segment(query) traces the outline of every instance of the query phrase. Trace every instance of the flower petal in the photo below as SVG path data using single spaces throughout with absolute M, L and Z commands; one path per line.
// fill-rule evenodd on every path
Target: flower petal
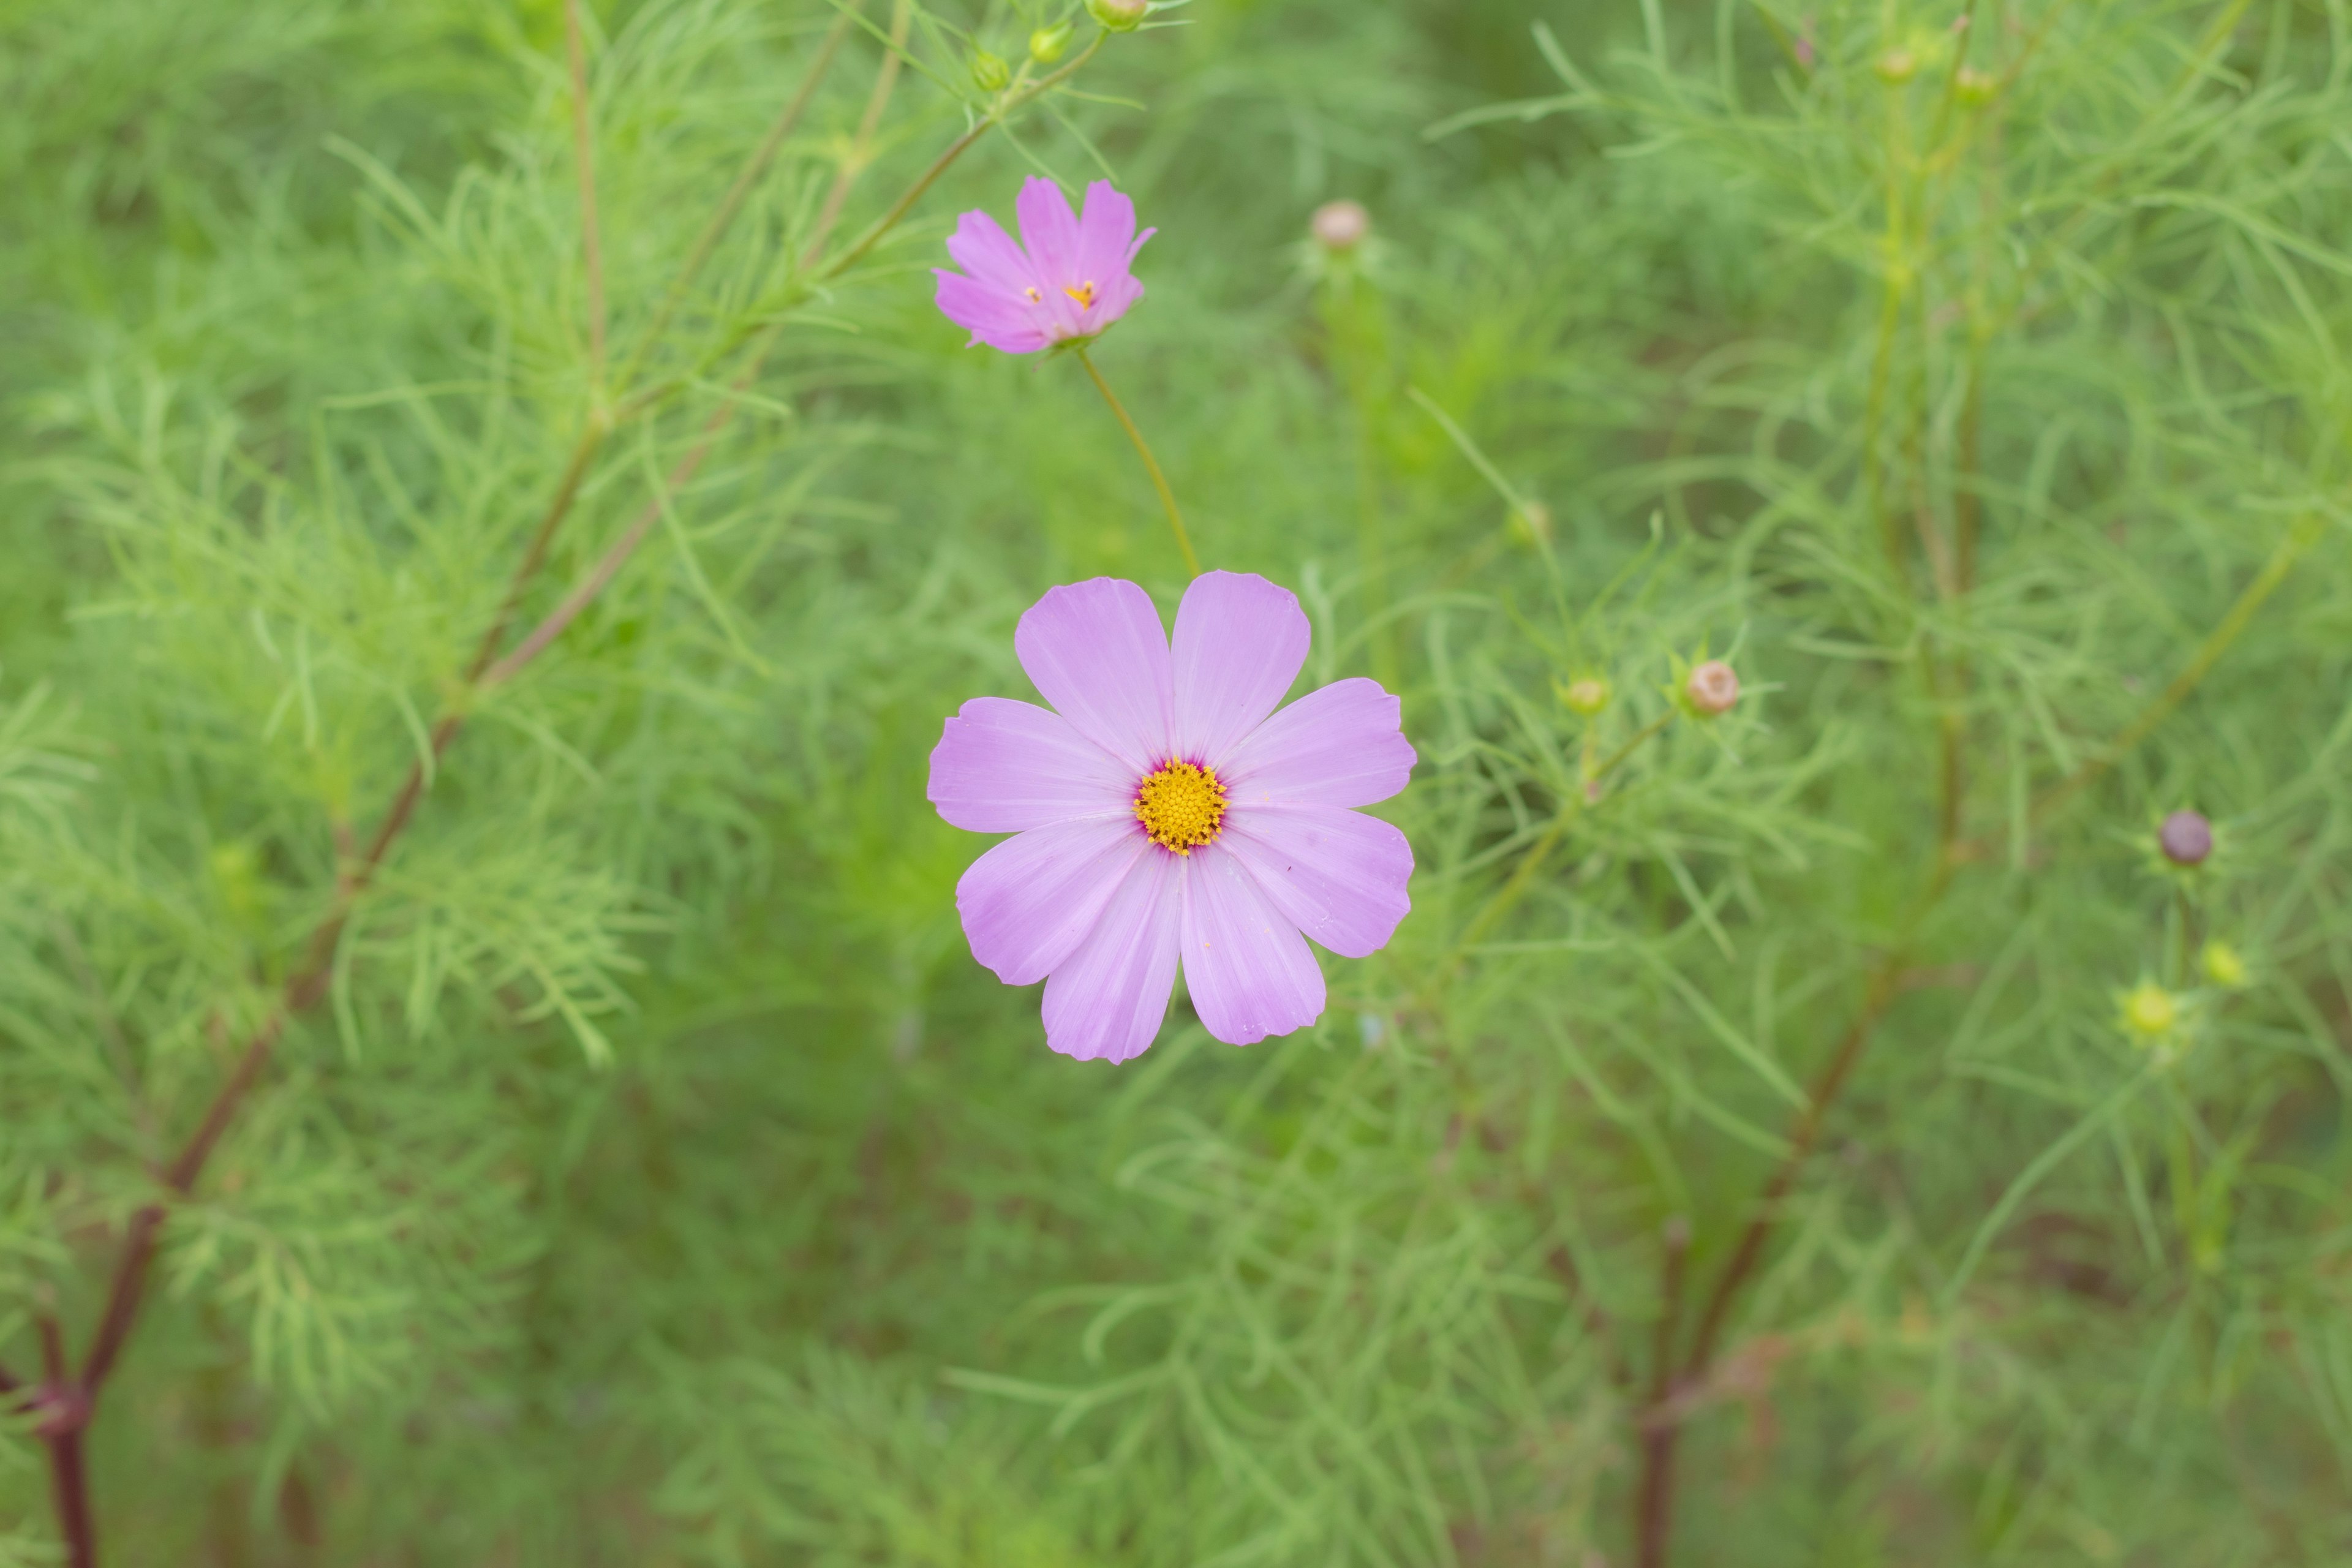
M 957 907 L 975 959 L 1008 984 L 1027 985 L 1044 978 L 1067 958 L 1090 931 L 1121 879 L 1151 844 L 1131 819 L 1098 817 L 1055 824 L 1024 832 L 992 847 L 970 868 L 957 885 Z
M 948 823 L 975 832 L 1022 832 L 1053 823 L 1101 815 L 1131 819 L 1133 775 L 1114 758 L 1081 736 L 1061 716 L 1031 704 L 995 697 L 970 700 L 944 725 L 942 738 L 931 754 L 927 795 Z
M 1046 981 L 1042 1011 L 1049 1046 L 1055 1051 L 1081 1059 L 1127 1060 L 1141 1054 L 1155 1039 L 1168 1009 L 1177 969 L 1181 899 L 1176 878 L 1177 857 L 1154 847 L 1127 872 L 1088 935 Z
M 1024 247 L 1034 263 L 1040 286 L 1049 292 L 1083 280 L 1079 272 L 1080 250 L 1079 225 L 1064 193 L 1053 180 L 1033 175 L 1024 182 L 1015 205 Z
M 1263 806 L 1229 811 L 1220 842 L 1248 869 L 1275 909 L 1306 935 L 1338 954 L 1364 958 L 1386 944 L 1411 907 L 1408 886 L 1414 861 L 1407 837 L 1393 825 L 1355 811 L 1326 806 Z
M 1244 1045 L 1301 1027 L 1319 1018 L 1326 1001 L 1324 980 L 1317 962 L 1297 928 L 1273 907 L 1240 859 L 1220 845 L 1211 843 L 1180 861 L 1182 890 L 1182 964 L 1193 1006 L 1212 1036 L 1229 1044 Z
M 1045 698 L 1079 733 L 1129 766 L 1137 781 L 1173 755 L 1173 703 L 1169 648 L 1157 609 L 1139 586 L 1120 579 L 1098 578 L 1051 589 L 1024 615 L 1016 629 L 1015 650 L 1024 668 Z
M 1076 263 L 1080 277 L 1102 289 L 1115 278 L 1127 272 L 1136 237 L 1137 218 L 1133 202 L 1107 181 L 1096 181 L 1087 186 L 1078 224 Z
M 1290 703 L 1241 741 L 1217 769 L 1234 804 L 1362 806 L 1391 797 L 1404 788 L 1417 755 L 1400 732 L 1400 700 L 1369 679 L 1354 678 L 1331 684 Z
M 1295 594 L 1256 574 L 1215 571 L 1196 578 L 1187 590 L 1176 617 L 1173 655 L 1177 746 L 1182 756 L 1222 770 L 1222 759 L 1271 714 L 1304 664 L 1312 634 Z
M 971 331 L 971 344 L 984 343 L 1007 353 L 1021 353 L 1041 351 L 1052 340 L 1037 323 L 1036 312 L 1024 303 L 1012 300 L 989 286 L 945 269 L 934 269 L 938 283 L 934 303 L 952 322 Z
M 947 247 L 952 259 L 978 283 L 1014 300 L 1026 300 L 1023 290 L 1041 284 L 1029 255 L 985 211 L 972 210 L 961 215 L 956 231 L 948 239 Z

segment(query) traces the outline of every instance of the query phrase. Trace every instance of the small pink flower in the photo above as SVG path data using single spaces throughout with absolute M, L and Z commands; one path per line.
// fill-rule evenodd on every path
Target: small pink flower
M 1239 1046 L 1307 1026 L 1324 1011 L 1325 981 L 1304 936 L 1344 956 L 1363 957 L 1383 946 L 1408 910 L 1412 849 L 1399 828 L 1355 810 L 1402 791 L 1417 757 L 1400 731 L 1400 701 L 1369 679 L 1340 679 L 1275 711 L 1305 661 L 1311 630 L 1294 594 L 1256 575 L 1213 571 L 1192 583 L 1177 613 L 1172 651 L 1153 603 L 1135 584 L 1106 577 L 1052 589 L 1020 619 L 1014 647 L 1024 668 L 1055 710 L 995 697 L 966 701 L 932 753 L 928 796 L 949 823 L 973 831 L 1016 835 L 982 854 L 959 882 L 956 903 L 975 958 L 1010 985 L 1046 981 L 1042 1016 L 1051 1049 L 1082 1059 L 1129 1060 L 1150 1046 L 1164 1018 L 1181 961 L 1194 1007 L 1212 1036 Z
M 1105 181 L 1088 186 L 1083 216 L 1076 216 L 1059 187 L 1051 180 L 1033 176 L 1024 183 L 1016 205 L 1023 243 L 1016 244 L 985 211 L 963 213 L 947 247 L 962 273 L 939 268 L 936 305 L 953 321 L 972 332 L 968 346 L 983 342 L 1009 353 L 1030 353 L 1053 345 L 1089 342 L 1126 313 L 1145 290 L 1129 270 L 1136 256 L 1156 229 L 1137 234 L 1134 204 Z

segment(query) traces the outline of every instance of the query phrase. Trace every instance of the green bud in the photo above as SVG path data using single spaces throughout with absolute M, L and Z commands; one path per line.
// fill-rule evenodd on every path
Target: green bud
M 1917 74 L 1920 65 L 1919 56 L 1911 49 L 1900 47 L 1886 50 L 1874 61 L 1874 69 L 1882 80 L 1891 86 L 1899 86 L 1908 82 Z
M 1510 510 L 1508 523 L 1513 537 L 1522 543 L 1538 544 L 1549 542 L 1552 533 L 1553 520 L 1549 509 L 1540 501 L 1528 500 Z
M 1074 35 L 1074 28 L 1070 23 L 1065 22 L 1034 31 L 1030 37 L 1028 46 L 1031 58 L 1040 65 L 1052 65 L 1064 56 Z
M 1132 31 L 1142 24 L 1150 10 L 1149 0 L 1087 0 L 1087 8 L 1090 16 L 1105 29 L 1114 32 Z
M 982 92 L 992 94 L 1001 92 L 1010 84 L 1011 73 L 1007 62 L 1002 58 L 983 48 L 975 48 L 971 58 L 970 68 L 972 80 Z
M 1998 79 L 1990 73 L 1971 66 L 1963 66 L 1956 74 L 1955 93 L 1962 103 L 1971 107 L 1979 107 L 1990 101 L 1998 91 Z
M 2152 1041 L 2171 1034 L 2180 1022 L 2181 1009 L 2179 998 L 2153 981 L 2145 981 L 2119 998 L 2120 1021 L 2126 1032 L 2145 1041 Z
M 1613 697 L 1612 686 L 1605 678 L 1585 675 L 1556 688 L 1561 702 L 1573 712 L 1587 718 L 1596 716 L 1607 708 Z
M 2229 944 L 2217 941 L 2206 942 L 2200 956 L 2201 968 L 2210 983 L 2226 989 L 2234 989 L 2246 985 L 2248 979 L 2248 969 L 2242 957 Z

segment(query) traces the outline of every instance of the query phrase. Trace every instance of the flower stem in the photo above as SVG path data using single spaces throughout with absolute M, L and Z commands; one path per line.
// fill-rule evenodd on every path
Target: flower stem
M 1078 360 L 1126 431 L 1143 461 L 1165 509 L 1179 548 L 1192 574 L 1197 578 L 1202 572 L 1170 486 L 1161 468 L 1140 431 L 1092 361 L 1086 349 L 1075 350 Z

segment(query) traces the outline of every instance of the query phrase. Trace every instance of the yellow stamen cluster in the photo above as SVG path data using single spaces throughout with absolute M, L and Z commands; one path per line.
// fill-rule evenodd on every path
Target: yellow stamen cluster
M 1212 770 L 1181 761 L 1168 763 L 1143 779 L 1135 796 L 1133 813 L 1153 841 L 1180 856 L 1189 856 L 1192 847 L 1213 842 L 1221 829 L 1227 799 L 1227 789 Z
M 1062 291 L 1077 304 L 1081 311 L 1090 308 L 1096 302 L 1096 285 L 1090 280 L 1075 287 L 1065 287 Z

